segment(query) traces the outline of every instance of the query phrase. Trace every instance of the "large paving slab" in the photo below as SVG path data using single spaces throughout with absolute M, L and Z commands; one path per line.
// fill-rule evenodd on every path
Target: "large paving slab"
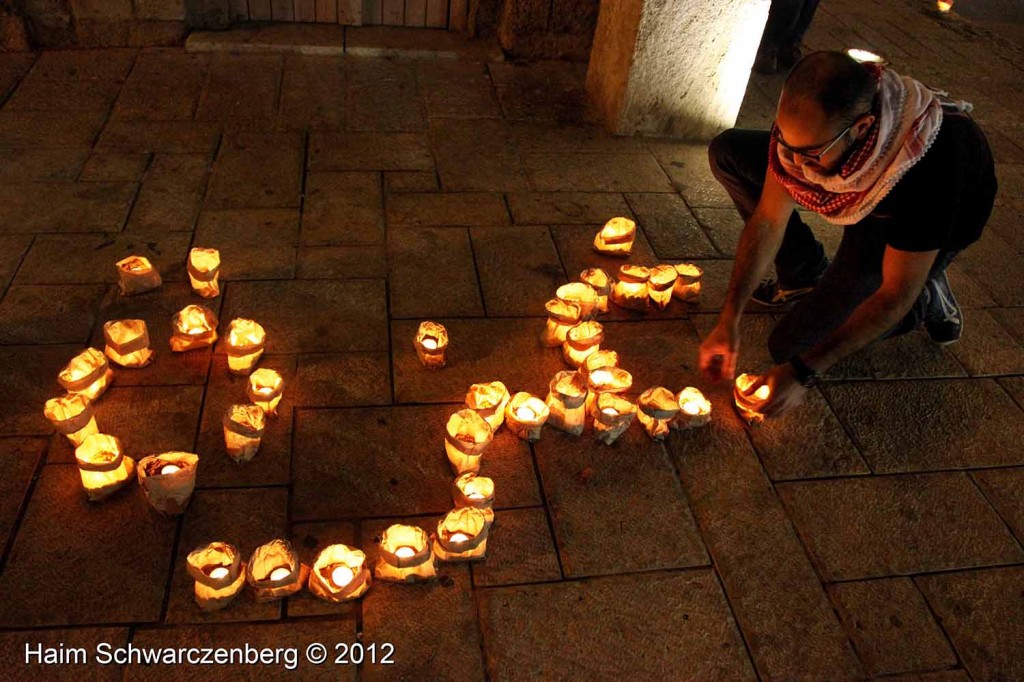
M 360 172 L 310 172 L 306 177 L 305 200 L 303 208 L 301 241 L 304 246 L 381 244 L 384 240 L 380 173 Z
M 533 188 L 540 191 L 621 192 L 672 192 L 672 186 L 668 178 L 651 155 L 644 153 L 589 154 L 572 154 L 543 152 L 523 153 L 523 164 Z
M 488 671 L 494 680 L 556 679 L 571 670 L 577 675 L 602 679 L 609 677 L 624 679 L 711 679 L 752 680 L 757 679 L 718 581 L 710 570 L 655 574 L 641 581 L 634 577 L 617 577 L 543 585 L 489 589 L 481 592 L 480 604 Z
M 293 209 L 204 211 L 200 215 L 192 243 L 196 247 L 219 249 L 221 258 L 220 281 L 240 280 L 291 279 L 295 274 L 299 236 L 299 212 Z
M 21 266 L 23 257 L 32 245 L 34 238 L 30 235 L 2 235 L 0 239 L 0 290 L 5 291 L 8 286 Z
M 32 72 L 33 77 L 55 80 L 107 80 L 124 79 L 132 68 L 137 53 L 134 49 L 112 49 L 56 50 L 43 51 L 34 65 Z
M 534 446 L 547 502 L 550 508 L 563 568 L 567 576 L 576 577 L 707 565 L 709 560 L 686 499 L 662 445 L 651 440 L 637 422 L 611 446 L 600 443 L 589 429 L 577 438 L 550 428 Z
M 286 55 L 281 90 L 280 118 L 288 129 L 338 129 L 342 126 L 344 114 L 345 74 L 342 61 L 334 56 L 321 57 Z
M 17 89 L 4 104 L 4 111 L 60 111 L 71 112 L 108 111 L 119 93 L 121 86 L 120 82 L 107 80 L 87 81 L 54 81 L 30 76 L 20 83 Z
M 445 514 L 452 506 L 450 488 L 453 475 L 444 450 L 444 435 L 447 418 L 461 406 L 436 406 L 333 410 L 299 410 L 295 428 L 295 449 L 303 454 L 293 464 L 293 518 L 307 520 L 365 518 L 376 516 L 397 516 L 424 513 Z M 522 506 L 540 503 L 529 446 L 506 431 L 500 431 L 483 456 L 482 474 L 495 479 L 497 506 Z
M 1024 427 L 1020 410 L 999 386 L 992 380 L 937 380 L 925 382 L 899 382 L 852 383 L 825 387 L 825 393 L 840 419 L 849 429 L 865 459 L 876 473 L 961 468 L 1018 464 L 1024 461 L 1024 454 L 1018 446 L 1024 436 Z
M 64 182 L 28 183 L 18 182 L 0 184 L 0 234 L 10 234 L 51 232 L 115 232 L 121 230 L 137 190 L 135 183 L 70 183 Z
M 278 97 L 283 61 L 280 55 L 256 55 L 218 54 L 213 56 L 209 69 L 210 77 L 196 113 L 196 120 L 216 120 L 225 123 L 227 127 L 261 123 L 274 120 L 277 112 Z
M 431 121 L 430 132 L 431 144 L 436 160 L 442 188 L 446 191 L 522 191 L 530 189 L 518 153 L 512 142 L 510 133 L 502 121 L 497 119 L 473 119 L 467 120 L 443 119 Z
M 562 578 L 557 551 L 545 509 L 541 506 L 531 508 L 502 510 L 497 513 L 489 534 L 486 560 L 472 565 L 473 581 L 475 587 L 554 581 Z
M 206 207 L 212 209 L 242 208 L 246 209 L 298 207 L 300 203 L 303 150 L 303 137 L 294 133 L 237 133 L 226 136 L 221 146 L 207 192 Z
M 114 648 L 126 646 L 129 639 L 129 627 L 97 627 L 93 628 L 70 628 L 38 630 L 7 631 L 0 634 L 0 657 L 14 667 L 8 669 L 14 679 L 19 675 L 45 678 L 65 682 L 76 682 L 85 677 L 92 680 L 114 682 L 122 680 L 123 666 L 115 664 L 100 664 L 91 655 L 102 643 Z M 84 648 L 90 655 L 87 662 L 73 665 L 57 665 L 34 661 L 24 664 L 26 645 L 56 650 L 62 647 L 67 651 L 77 648 Z
M 975 680 L 1005 680 L 1020 679 L 1024 674 L 1024 660 L 1020 655 L 1020 642 L 1024 640 L 1024 606 L 1020 594 L 1020 587 L 1024 579 L 1024 568 L 1015 567 L 918 577 L 916 581 L 942 623 L 965 665 Z
M 63 285 L 15 285 L 9 288 L 0 305 L 0 344 L 83 343 L 88 339 L 96 319 L 96 307 L 108 289 L 105 285 L 97 284 Z
M 274 651 L 273 662 L 256 666 L 244 663 L 231 663 L 217 667 L 217 674 L 240 679 L 268 675 L 273 676 L 300 675 L 303 680 L 355 680 L 356 665 L 333 665 L 334 657 L 342 652 L 333 650 L 334 643 L 352 643 L 356 641 L 356 621 L 352 618 L 281 623 L 251 624 L 191 625 L 165 628 L 140 628 L 133 635 L 132 644 L 139 648 L 171 649 L 210 648 L 244 649 L 247 644 L 253 649 Z M 164 680 L 172 669 L 176 679 L 199 682 L 210 678 L 210 668 L 202 665 L 147 665 L 131 664 L 125 672 L 126 678 L 142 680 Z M 314 665 L 305 658 L 304 653 L 310 644 L 321 643 L 328 647 L 329 662 L 319 666 Z M 294 650 L 296 654 L 294 658 L 284 650 Z
M 655 253 L 661 259 L 686 260 L 717 257 L 719 253 L 685 203 L 677 194 L 644 193 L 640 194 L 626 194 L 626 198 Z
M 1016 374 L 1024 374 L 1024 348 L 998 320 L 989 310 L 976 310 L 971 312 L 970 323 L 965 325 L 959 342 L 949 347 L 952 353 L 972 376 Z
M 774 679 L 859 679 L 865 675 L 805 552 L 785 512 L 762 469 L 738 419 L 729 407 L 731 391 L 726 388 L 708 392 L 717 416 L 706 428 L 681 433 L 669 442 L 669 448 L 701 532 L 757 668 L 763 677 Z
M 286 388 L 296 407 L 347 407 L 363 405 L 385 405 L 391 402 L 390 358 L 387 352 L 355 352 L 351 353 L 305 354 L 299 357 L 295 384 Z
M 88 504 L 75 466 L 55 465 L 45 467 L 37 483 L 0 581 L 4 599 L 0 601 L 0 622 L 5 627 L 30 627 L 81 624 L 152 622 L 160 619 L 177 522 L 153 514 L 138 487 L 131 486 L 98 505 Z M 64 585 L 73 577 L 73 595 L 64 589 L 42 589 L 47 585 Z
M 42 414 L 45 401 L 61 394 L 62 389 L 57 382 L 57 375 L 69 360 L 83 349 L 80 344 L 38 346 L 0 347 L 0 366 L 7 368 L 4 379 L 0 384 L 0 401 L 5 407 L 0 413 L 0 435 L 49 435 L 54 429 Z
M 671 178 L 674 189 L 679 192 L 690 207 L 733 207 L 732 202 L 725 190 L 711 174 L 706 145 L 684 143 L 668 140 L 653 140 L 646 143 L 666 174 Z
M 551 232 L 567 274 L 575 279 L 584 270 L 594 267 L 601 267 L 614 277 L 618 272 L 618 268 L 624 264 L 630 264 L 650 266 L 661 262 L 643 233 L 638 230 L 629 258 L 624 258 L 611 256 L 597 252 L 593 246 L 594 237 L 601 229 L 601 225 L 559 224 L 551 227 Z
M 296 356 L 263 355 L 258 366 L 276 370 L 284 381 L 284 392 L 275 417 L 268 417 L 258 451 L 251 461 L 242 463 L 232 460 L 226 453 L 223 428 L 223 419 L 230 405 L 248 403 L 247 393 L 248 377 L 240 377 L 229 373 L 226 356 L 217 355 L 214 360 L 204 398 L 196 451 L 203 457 L 203 465 L 197 473 L 197 487 L 237 487 L 267 485 L 288 485 L 292 458 L 292 430 L 294 394 L 296 361 Z
M 191 119 L 195 112 L 209 72 L 209 56 L 168 50 L 166 51 L 143 52 L 138 58 L 131 73 L 124 84 L 112 115 L 118 119 L 157 120 Z
M 89 149 L 61 148 L 12 148 L 0 150 L 0 180 L 7 182 L 30 181 L 73 181 L 78 177 L 89 155 Z
M 357 131 L 413 131 L 424 130 L 427 126 L 427 120 L 413 62 L 381 60 L 354 60 L 347 65 L 346 91 L 346 129 Z
M 390 313 L 393 318 L 415 318 L 453 316 L 482 316 L 484 309 L 469 230 L 460 228 L 419 228 L 407 230 L 393 230 L 388 237 L 388 256 Z
M 0 549 L 5 548 L 11 538 L 21 510 L 28 496 L 30 484 L 34 476 L 40 458 L 45 454 L 47 440 L 42 438 L 0 438 Z
M 605 192 L 541 192 L 535 193 L 519 192 L 506 195 L 514 223 L 523 225 L 586 224 L 600 225 L 615 217 L 633 217 L 629 206 L 621 194 Z
M 308 165 L 311 171 L 434 171 L 434 163 L 425 134 L 384 132 L 315 132 L 310 133 Z
M 253 551 L 259 546 L 275 538 L 285 538 L 287 506 L 287 489 L 267 487 L 235 490 L 199 490 L 194 493 L 179 538 L 175 557 L 165 620 L 169 623 L 209 623 L 231 621 L 279 620 L 282 609 L 281 602 L 256 603 L 247 588 L 225 609 L 209 613 L 202 611 L 196 604 L 194 598 L 194 581 L 187 573 L 186 557 L 192 550 L 212 542 L 227 542 L 238 548 L 244 562 L 248 562 Z M 200 472 L 208 460 L 216 456 L 212 453 L 202 453 Z
M 386 278 L 388 269 L 386 249 L 385 245 L 299 247 L 297 258 L 296 279 L 311 279 Z
M 545 396 L 551 379 L 557 372 L 566 369 L 560 350 L 541 347 L 539 340 L 545 322 L 541 318 L 503 319 L 443 319 L 436 320 L 448 329 L 450 340 L 445 368 L 438 371 L 425 369 L 419 362 L 412 342 L 419 324 L 418 320 L 392 322 L 394 384 L 396 401 L 402 403 L 444 402 L 455 403 L 463 401 L 467 390 L 471 384 L 496 380 L 503 381 L 511 392 L 522 391 Z
M 470 228 L 473 255 L 479 275 L 487 315 L 493 317 L 544 316 L 544 302 L 554 297 L 556 289 L 567 281 L 554 243 L 547 227 L 534 227 L 518 226 L 514 228 L 499 226 Z M 519 254 L 514 259 L 508 256 L 513 253 Z
M 876 675 L 945 668 L 956 664 L 957 659 L 944 634 L 912 580 L 906 577 L 841 583 L 830 586 L 829 591 L 862 659 L 870 672 Z
M 778 484 L 777 489 L 819 569 L 827 581 L 899 575 L 1024 561 L 1024 552 L 995 512 L 964 472 L 839 479 L 821 481 Z
M 91 146 L 102 128 L 106 117 L 106 111 L 89 111 L 77 113 L 54 111 L 9 111 L 5 109 L 0 114 L 0 146 L 4 147 L 69 148 L 87 148 Z
M 185 268 L 191 236 L 186 233 L 170 233 L 151 238 L 123 234 L 110 234 L 38 235 L 20 267 L 16 281 L 20 284 L 67 284 L 100 283 L 115 285 L 118 280 L 116 262 L 133 255 L 146 257 L 159 272 L 163 281 L 167 282 L 185 279 Z
M 427 116 L 433 118 L 501 118 L 501 113 L 485 63 L 469 61 L 437 59 L 423 61 L 417 64 L 417 75 L 423 94 Z
M 209 122 L 177 121 L 139 121 L 111 119 L 105 127 L 97 143 L 97 149 L 135 153 L 166 152 L 170 153 L 211 152 L 216 148 L 220 137 L 220 124 Z
M 114 435 L 121 440 L 125 454 L 137 460 L 149 455 L 169 451 L 194 452 L 195 439 L 204 390 L 198 386 L 141 386 L 119 387 L 115 386 L 110 388 L 96 404 L 95 416 L 100 432 Z M 74 463 L 74 447 L 63 435 L 55 435 L 48 454 L 48 462 Z
M 408 193 L 387 197 L 386 218 L 389 227 L 406 226 L 464 226 L 509 224 L 510 219 L 503 195 L 494 193 L 457 193 L 451 194 L 429 193 Z
M 977 483 L 986 497 L 1020 542 L 1024 542 L 1024 468 L 1007 468 L 983 470 L 972 472 L 971 476 Z
M 307 280 L 297 281 L 229 282 L 222 318 L 226 324 L 236 317 L 254 319 L 266 329 L 268 352 L 284 353 L 383 350 L 387 348 L 386 308 L 384 284 L 381 280 Z

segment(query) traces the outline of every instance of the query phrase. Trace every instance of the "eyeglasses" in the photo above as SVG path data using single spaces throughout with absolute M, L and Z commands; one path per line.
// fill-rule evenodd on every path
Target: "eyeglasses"
M 792 153 L 814 161 L 820 163 L 822 159 L 843 137 L 849 133 L 861 118 L 859 115 L 852 123 L 829 142 L 824 147 L 819 153 L 813 150 L 821 148 L 821 145 L 814 147 L 795 148 L 786 143 L 782 138 L 777 125 L 773 124 L 772 132 L 772 136 L 780 146 Z

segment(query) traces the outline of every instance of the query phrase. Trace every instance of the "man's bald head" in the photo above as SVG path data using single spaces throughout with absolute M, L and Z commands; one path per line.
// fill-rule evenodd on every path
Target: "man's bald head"
M 814 105 L 820 110 L 828 122 L 839 127 L 847 125 L 857 116 L 869 110 L 875 94 L 876 84 L 874 76 L 860 63 L 843 52 L 820 51 L 809 54 L 798 62 L 787 77 L 779 106 L 796 117 L 810 105 Z

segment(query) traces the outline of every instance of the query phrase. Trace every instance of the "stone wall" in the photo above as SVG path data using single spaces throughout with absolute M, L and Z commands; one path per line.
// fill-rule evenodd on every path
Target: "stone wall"
M 561 59 L 584 61 L 588 59 L 597 21 L 600 0 L 477 0 L 471 3 L 470 20 L 471 28 L 477 36 L 497 36 L 503 50 L 511 57 L 529 59 Z
M 176 45 L 182 41 L 187 29 L 185 0 L 0 0 L 0 49 L 11 50 L 45 47 L 102 47 Z

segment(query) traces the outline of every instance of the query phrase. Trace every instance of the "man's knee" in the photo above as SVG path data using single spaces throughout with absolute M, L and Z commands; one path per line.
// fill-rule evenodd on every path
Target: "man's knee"
M 735 159 L 738 152 L 738 129 L 733 128 L 723 131 L 710 141 L 708 148 L 709 165 L 714 176 L 719 179 L 726 175 L 733 175 L 729 170 L 731 161 Z

